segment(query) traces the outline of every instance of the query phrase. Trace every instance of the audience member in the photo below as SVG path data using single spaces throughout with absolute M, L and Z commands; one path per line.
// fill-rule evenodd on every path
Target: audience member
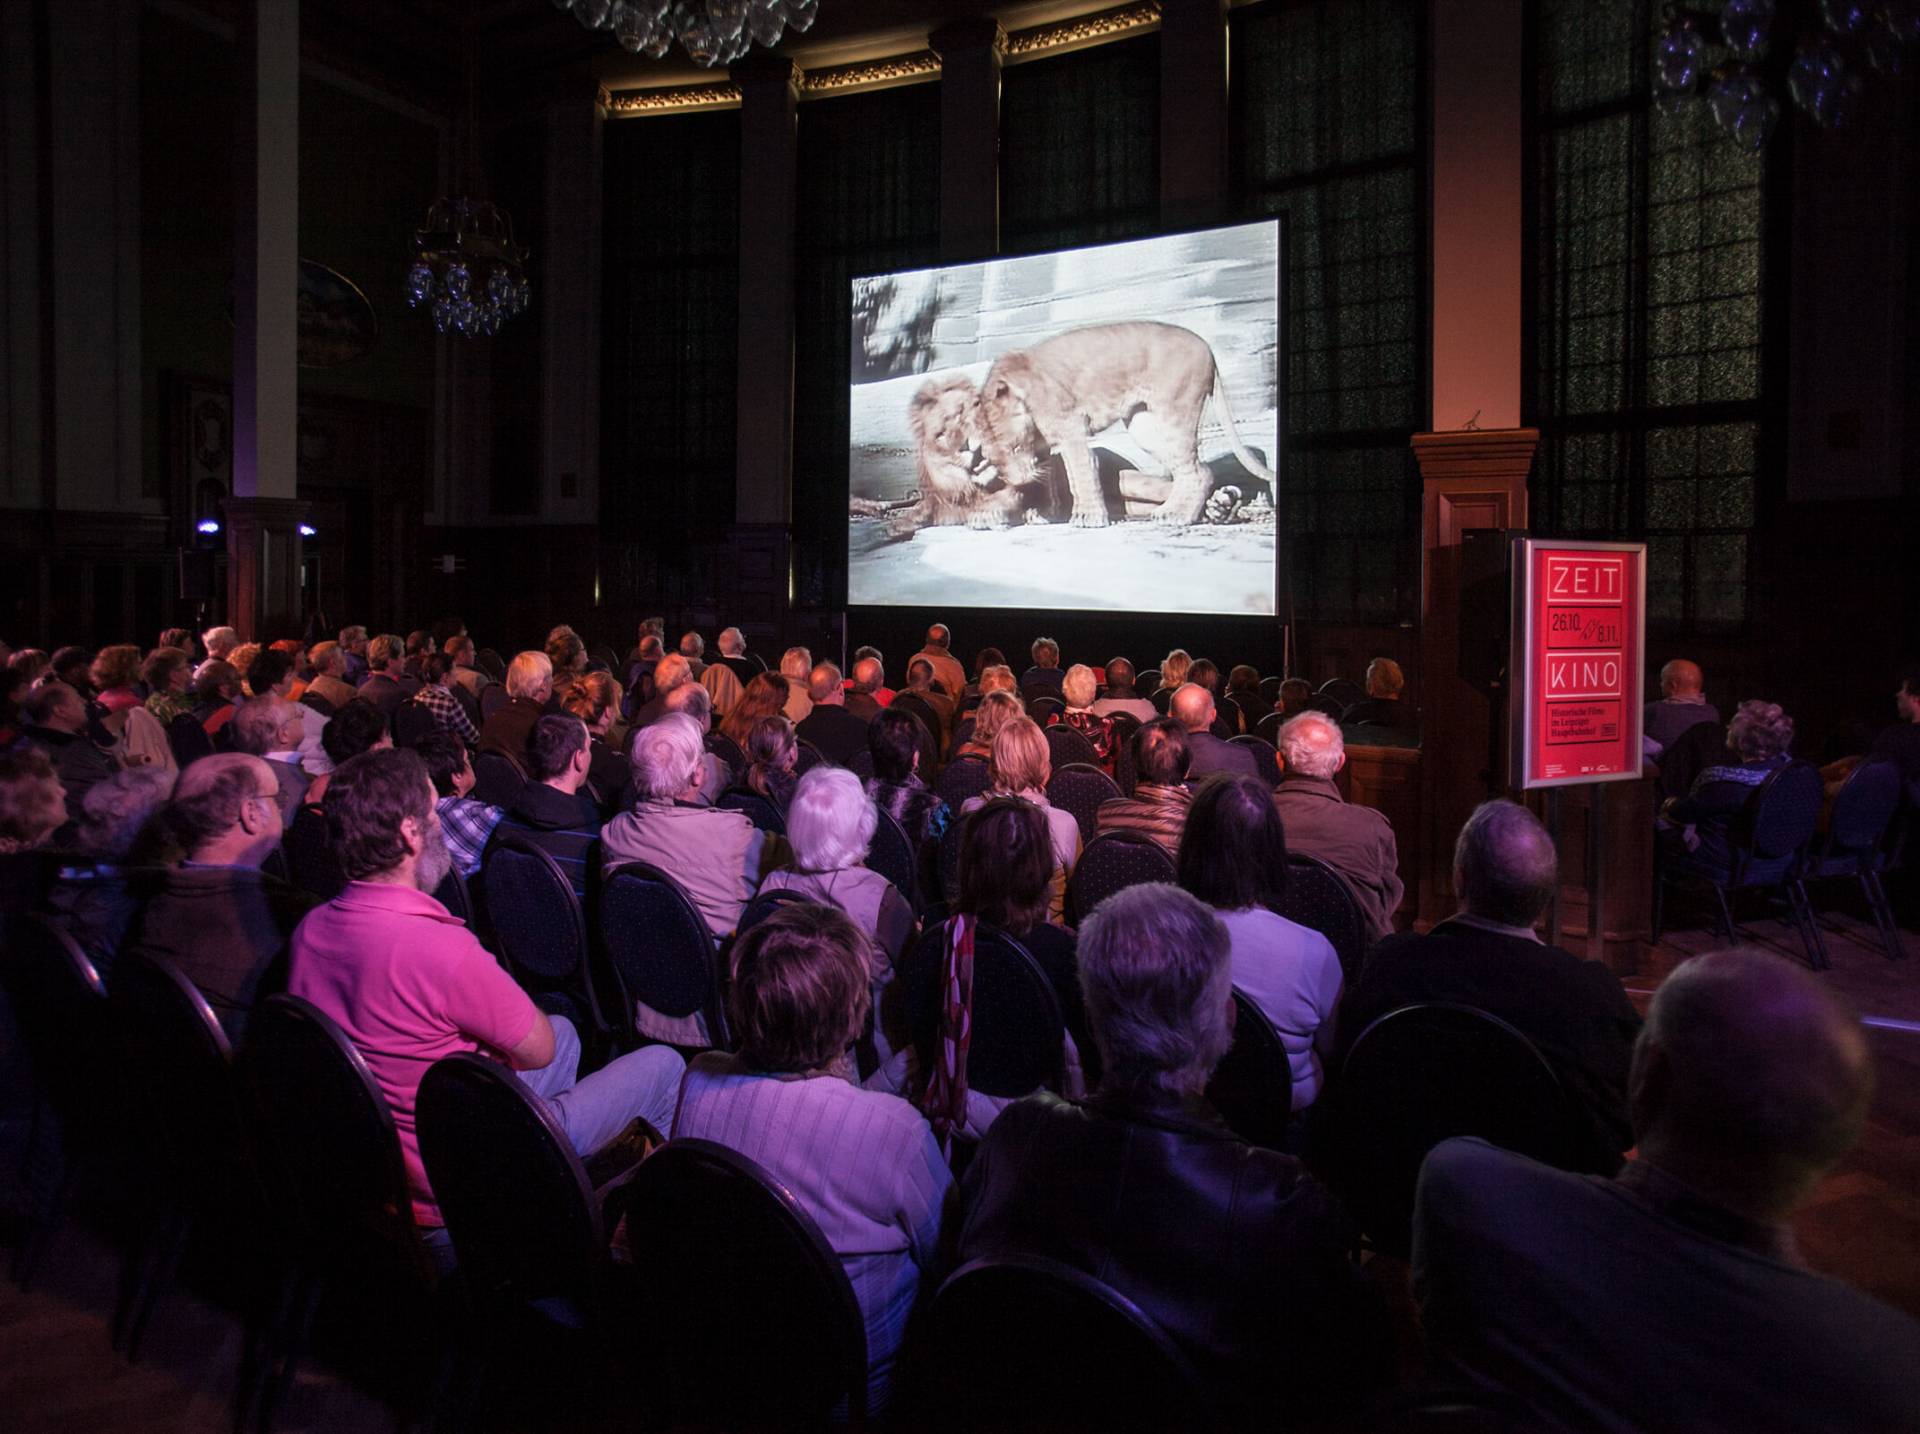
M 631 719 L 636 711 L 652 700 L 655 694 L 654 674 L 665 653 L 663 641 L 658 635 L 647 631 L 643 628 L 638 643 L 629 660 L 626 673 L 627 716 Z
M 1176 857 L 1193 795 L 1185 784 L 1189 773 L 1188 737 L 1184 728 L 1171 718 L 1157 718 L 1144 724 L 1132 738 L 1136 785 L 1132 796 L 1107 799 L 1096 811 L 1096 834 L 1114 830 L 1133 831 L 1150 837 Z
M 437 729 L 451 732 L 467 746 L 477 746 L 481 735 L 464 703 L 459 700 L 452 685 L 453 670 L 452 659 L 441 653 L 429 653 L 421 661 L 421 684 L 410 700 L 430 714 Z
M 263 758 L 276 778 L 283 824 L 290 824 L 302 803 L 311 780 L 301 763 L 300 746 L 304 733 L 305 709 L 276 695 L 257 696 L 242 704 L 230 724 L 233 751 Z
M 1161 664 L 1158 685 L 1149 698 L 1157 712 L 1163 715 L 1168 712 L 1173 697 L 1180 687 L 1186 684 L 1193 661 L 1192 655 L 1182 648 L 1174 648 L 1166 655 Z
M 374 704 L 391 723 L 401 703 L 410 699 L 420 688 L 420 680 L 408 672 L 404 640 L 397 635 L 383 634 L 367 643 L 367 662 L 369 674 L 358 690 L 359 699 Z
M 209 738 L 217 737 L 234 715 L 241 696 L 242 685 L 240 672 L 230 663 L 221 659 L 209 659 L 196 670 L 193 687 L 194 701 L 192 715 Z
M 1910 785 L 1920 781 L 1920 665 L 1902 674 L 1900 688 L 1893 694 L 1898 720 L 1880 732 L 1868 749 L 1865 760 L 1887 760 L 1898 766 L 1905 781 Z
M 445 638 L 441 651 L 452 661 L 451 682 L 465 693 L 474 706 L 468 713 L 473 716 L 484 689 L 492 683 L 492 678 L 477 667 L 475 647 L 470 637 L 463 632 Z
M 620 739 L 614 735 L 623 693 L 619 682 L 608 672 L 588 672 L 575 682 L 564 701 L 564 710 L 586 724 L 590 742 L 590 759 L 586 785 L 603 817 L 623 809 L 627 803 L 627 790 L 631 772 L 630 764 L 616 745 Z
M 865 787 L 869 796 L 900 825 L 908 837 L 923 854 L 942 837 L 951 815 L 949 807 L 919 774 L 922 732 L 918 719 L 905 712 L 885 710 L 868 725 L 868 749 L 873 761 L 874 774 Z
M 103 977 L 107 977 L 142 899 L 130 882 L 130 867 L 158 865 L 164 843 L 149 829 L 174 790 L 174 773 L 151 766 L 125 769 L 88 789 L 70 844 L 77 858 L 60 866 L 46 895 L 45 906 L 51 920 L 75 939 Z
M 367 702 L 356 701 L 347 703 L 328 723 L 322 735 L 323 748 L 334 770 L 356 755 L 378 747 L 391 747 L 393 743 L 387 720 L 378 708 Z M 332 775 L 331 771 L 311 780 L 303 797 L 303 804 L 319 805 L 324 802 Z
M 89 679 L 96 695 L 94 701 L 105 716 L 112 717 L 139 705 L 142 698 L 135 685 L 139 680 L 142 657 L 139 647 L 129 644 L 117 644 L 102 648 L 95 657 L 90 670 Z
M 953 729 L 958 700 L 941 690 L 935 678 L 933 665 L 923 658 L 915 658 L 909 663 L 906 690 L 901 696 L 911 698 L 910 707 L 916 703 L 931 715 L 935 740 L 943 747 Z
M 714 751 L 705 749 L 705 739 L 711 728 L 711 706 L 704 687 L 696 683 L 685 683 L 676 687 L 666 695 L 667 713 L 683 715 L 695 722 L 703 737 L 703 775 L 695 801 L 703 805 L 713 805 L 734 781 L 734 774 L 731 764 Z
M 343 661 L 342 679 L 350 687 L 358 688 L 366 679 L 371 669 L 368 632 L 364 626 L 353 625 L 342 629 L 338 635 L 338 645 Z
M 202 640 L 206 655 L 205 662 L 229 661 L 233 653 L 241 644 L 239 633 L 230 626 L 221 625 L 210 628 L 203 633 Z
M 1544 1429 L 1892 1430 L 1912 1427 L 1920 1402 L 1920 1323 L 1804 1266 L 1789 1219 L 1861 1135 L 1873 1087 L 1869 1047 L 1856 1021 L 1818 979 L 1770 953 L 1732 949 L 1687 960 L 1659 987 L 1633 1054 L 1631 1085 L 1636 1156 L 1614 1180 L 1564 1173 L 1473 1139 L 1446 1140 L 1429 1155 L 1421 1175 L 1415 1221 L 1415 1280 L 1425 1327 L 1448 1372 L 1518 1405 L 1513 1426 Z
M 1418 718 L 1410 704 L 1403 701 L 1405 678 L 1398 663 L 1389 658 L 1377 657 L 1368 664 L 1364 682 L 1366 697 L 1348 707 L 1340 716 L 1341 725 L 1381 727 L 1404 733 L 1414 731 Z
M 885 674 L 883 660 L 871 649 L 861 649 L 867 655 L 856 658 L 848 685 L 845 706 L 847 712 L 865 722 L 870 722 L 890 705 L 893 694 L 885 688 Z
M 945 695 L 957 701 L 965 686 L 965 671 L 962 665 L 951 653 L 952 639 L 950 629 L 943 624 L 935 623 L 927 631 L 925 645 L 910 661 L 926 661 L 933 677 Z
M 163 729 L 191 709 L 192 664 L 188 653 L 178 648 L 157 648 L 142 663 L 141 680 L 148 692 L 144 705 Z
M 791 723 L 796 725 L 810 715 L 812 703 L 809 691 L 813 662 L 810 652 L 804 647 L 790 647 L 783 655 L 780 662 L 780 671 L 788 680 L 787 694 L 783 713 Z
M 1080 733 L 1091 745 L 1102 769 L 1112 774 L 1115 751 L 1114 727 L 1111 718 L 1096 714 L 1092 709 L 1099 688 L 1093 670 L 1083 664 L 1077 664 L 1064 674 L 1060 690 L 1064 699 L 1064 711 L 1050 715 L 1047 726 L 1063 726 Z
M 1134 686 L 1136 673 L 1133 663 L 1123 657 L 1109 659 L 1105 669 L 1106 687 L 1102 696 L 1092 704 L 1093 712 L 1105 718 L 1118 714 L 1132 717 L 1142 724 L 1153 721 L 1158 713 L 1153 703 L 1138 694 Z
M 140 915 L 134 944 L 171 962 L 200 989 L 232 1039 L 238 1040 L 255 1001 L 285 984 L 284 958 L 295 927 L 317 901 L 261 868 L 278 847 L 283 833 L 275 774 L 256 756 L 234 753 L 206 757 L 184 769 L 164 821 L 185 859 L 165 872 L 162 885 Z
M 1397 870 L 1397 842 L 1390 821 L 1378 810 L 1345 802 L 1333 778 L 1347 761 L 1340 726 L 1324 713 L 1306 712 L 1287 721 L 1278 732 L 1278 745 L 1285 771 L 1271 798 L 1282 819 L 1289 849 L 1325 861 L 1343 877 L 1360 904 L 1369 945 L 1392 932 L 1394 915 L 1405 892 Z
M 743 634 L 738 627 L 728 627 L 719 634 L 716 645 L 719 653 L 719 663 L 730 669 L 743 687 L 765 669 L 765 664 L 757 657 L 748 652 Z
M 1343 1050 L 1376 1018 L 1405 1005 L 1426 1002 L 1452 1002 L 1477 1007 L 1510 1023 L 1529 1039 L 1555 1069 L 1584 1116 L 1597 1166 L 1631 1143 L 1626 1106 L 1627 1068 L 1639 1018 L 1617 979 L 1605 966 L 1542 943 L 1533 929 L 1554 894 L 1559 863 L 1552 839 L 1534 815 L 1514 802 L 1498 800 L 1480 804 L 1458 834 L 1453 863 L 1453 885 L 1463 909 L 1425 933 L 1391 935 L 1376 946 L 1340 1010 L 1339 1040 Z
M 55 649 L 52 654 L 48 673 L 41 675 L 40 686 L 51 680 L 63 682 L 74 690 L 85 700 L 91 697 L 93 689 L 90 681 L 93 653 L 87 648 L 75 644 Z
M 878 706 L 882 708 L 890 705 L 895 693 L 885 685 L 885 659 L 881 650 L 870 645 L 863 645 L 854 649 L 853 658 L 856 673 L 862 662 L 869 659 L 876 664 L 873 673 L 873 681 L 870 691 Z M 847 685 L 850 693 L 856 690 L 857 683 L 850 678 Z
M 1281 681 L 1275 710 L 1290 718 L 1312 709 L 1314 695 L 1312 685 L 1305 678 L 1291 677 Z
M 697 685 L 690 662 L 677 652 L 661 658 L 653 667 L 651 681 L 651 696 L 634 708 L 630 723 L 630 728 L 640 728 L 659 720 L 668 713 L 667 698 L 674 690 L 687 685 Z
M 436 794 L 435 807 L 448 851 L 462 876 L 471 879 L 477 875 L 485 849 L 504 812 L 499 807 L 478 801 L 469 795 L 476 782 L 467 745 L 451 732 L 438 728 L 421 739 L 416 748 L 425 765 Z
M 1215 704 L 1215 714 L 1210 730 L 1223 740 L 1229 740 L 1244 730 L 1239 707 L 1224 699 L 1220 689 L 1220 675 L 1217 665 L 1207 659 L 1197 659 L 1189 670 L 1188 683 L 1204 688 Z
M 338 642 L 319 642 L 309 650 L 308 659 L 314 673 L 296 700 L 331 718 L 355 698 L 356 688 L 349 678 L 348 652 Z
M 1048 825 L 1055 864 L 1049 887 L 1050 919 L 1063 923 L 1065 887 L 1078 858 L 1081 842 L 1078 822 L 1071 812 L 1052 807 L 1044 791 L 1051 776 L 1050 753 L 1042 730 L 1029 718 L 1019 715 L 1008 722 L 995 736 L 989 764 L 989 785 L 983 793 L 967 800 L 962 806 L 963 815 L 998 797 L 1017 797 L 1040 809 Z
M 47 652 L 33 648 L 15 650 L 7 660 L 7 665 L 23 685 L 30 687 L 51 669 L 51 660 Z
M 1726 871 L 1731 860 L 1731 828 L 1764 780 L 1791 760 L 1788 753 L 1794 731 L 1793 720 L 1776 704 L 1756 700 L 1741 702 L 1727 729 L 1726 746 L 1736 761 L 1721 760 L 1700 770 L 1686 796 L 1665 802 L 1663 814 L 1672 829 L 1661 833 L 1662 859 L 1676 869 L 1692 869 L 1711 874 Z
M 1061 697 L 1064 674 L 1060 666 L 1060 647 L 1052 638 L 1042 637 L 1032 643 L 1030 649 L 1032 664 L 1020 677 L 1018 686 L 1021 694 L 1029 699 L 1043 695 Z
M 710 706 L 715 716 L 724 717 L 740 699 L 743 689 L 742 683 L 731 667 L 722 662 L 716 662 L 708 665 L 702 673 L 699 682 L 708 695 Z
M 1260 780 L 1219 774 L 1206 780 L 1194 796 L 1178 851 L 1177 866 L 1180 886 L 1212 907 L 1229 934 L 1234 985 L 1268 1017 L 1286 1050 L 1292 1074 L 1292 1110 L 1303 1111 L 1317 1099 L 1323 1084 L 1325 1059 L 1332 1050 L 1344 978 L 1337 954 L 1325 936 L 1280 914 L 1287 877 L 1287 841 L 1269 792 Z
M 59 776 L 45 750 L 24 745 L 0 754 L 0 855 L 13 855 L 43 848 L 67 820 L 65 794 Z M 38 900 L 38 889 L 30 893 L 30 900 Z M 8 905 L 5 910 L 19 909 Z
M 796 735 L 812 744 L 830 761 L 839 766 L 848 766 L 866 747 L 867 721 L 849 712 L 840 670 L 833 663 L 821 662 L 810 670 L 808 694 L 812 705 L 806 719 L 796 724 Z
M 438 649 L 433 645 L 431 633 L 425 629 L 416 629 L 406 636 L 404 644 L 404 671 L 417 683 L 423 680 L 423 666 L 427 656 Z
M 972 680 L 963 689 L 960 695 L 963 707 L 972 707 L 988 688 L 984 687 L 987 671 L 1006 668 L 1006 659 L 999 647 L 989 646 L 977 651 L 972 667 Z M 1016 685 L 1012 682 L 1010 669 L 1007 669 L 1006 690 L 1015 690 Z
M 1661 699 L 1645 705 L 1643 716 L 1643 752 L 1649 758 L 1656 758 L 1683 733 L 1695 725 L 1703 723 L 1720 724 L 1719 714 L 1704 696 L 1704 680 L 1701 668 L 1691 660 L 1675 658 L 1662 666 L 1659 676 Z
M 744 752 L 753 729 L 762 718 L 783 712 L 787 697 L 788 680 L 779 672 L 761 672 L 749 681 L 743 690 L 740 699 L 726 715 L 720 725 L 720 732 Z
M 586 725 L 574 714 L 544 714 L 535 725 L 528 744 L 528 780 L 505 809 L 491 840 L 496 846 L 507 834 L 523 837 L 551 856 L 578 896 L 585 901 L 590 867 L 601 826 L 599 811 L 591 797 L 582 791 L 591 763 L 591 744 Z
M 771 803 L 783 817 L 796 783 L 795 769 L 798 751 L 793 725 L 783 716 L 776 715 L 761 719 L 749 735 L 745 750 L 748 761 L 744 784 Z
M 869 1013 L 868 941 L 843 913 L 824 906 L 794 905 L 777 910 L 743 937 L 730 954 L 729 1013 L 741 1047 L 737 1053 L 706 1052 L 688 1068 L 672 1135 L 718 1141 L 761 1165 L 798 1201 L 844 1264 L 866 1325 L 869 1412 L 885 1410 L 896 1357 L 923 1283 L 930 1292 L 937 1281 L 941 1226 L 952 1178 L 925 1120 L 906 1102 L 854 1085 L 848 1051 Z
M 975 710 L 972 727 L 966 740 L 955 747 L 951 755 L 953 759 L 972 757 L 990 761 L 994 740 L 1008 724 L 1025 716 L 1024 710 L 1017 696 L 1009 690 L 988 691 Z
M 1260 694 L 1260 675 L 1258 669 L 1242 663 L 1233 667 L 1228 676 L 1227 700 L 1238 710 L 1237 732 L 1255 732 L 1259 722 L 1271 709 Z
M 1169 713 L 1187 732 L 1189 773 L 1195 779 L 1220 771 L 1259 779 L 1259 767 L 1253 751 L 1223 739 L 1212 730 L 1217 714 L 1213 695 L 1198 684 L 1183 684 L 1175 693 Z
M 523 773 L 527 770 L 529 758 L 528 745 L 534 728 L 552 695 L 552 666 L 545 653 L 529 650 L 518 653 L 508 667 L 504 685 L 510 701 L 494 711 L 481 727 L 478 746 L 481 752 L 495 752 L 506 757 Z
M 1377 1304 L 1346 1257 L 1353 1233 L 1327 1194 L 1291 1156 L 1247 1146 L 1229 1133 L 1203 1099 L 1206 1082 L 1232 1042 L 1230 943 L 1223 925 L 1200 903 L 1173 887 L 1143 884 L 1115 893 L 1085 923 L 1077 954 L 1088 1019 L 1106 1071 L 1095 1095 L 1077 1102 L 1046 1091 L 1009 1106 L 995 1123 L 964 1176 L 957 1259 L 1039 1256 L 1080 1268 L 1130 1299 L 1179 1347 L 1221 1401 L 1224 1427 L 1270 1424 L 1279 1398 L 1291 1419 L 1310 1419 L 1349 1405 L 1389 1370 L 1391 1337 Z M 1275 1384 L 1275 1351 L 1286 1350 L 1284 1390 Z
M 786 815 L 787 837 L 791 849 L 790 868 L 769 874 L 760 890 L 786 890 L 803 894 L 810 902 L 839 908 L 872 941 L 871 982 L 876 1007 L 917 924 L 911 905 L 886 877 L 864 865 L 878 821 L 876 808 L 852 771 L 822 765 L 799 779 Z
M 414 1122 L 418 1081 L 435 1060 L 452 1053 L 484 1049 L 513 1067 L 544 1103 L 579 1155 L 588 1155 L 614 1137 L 637 1115 L 662 1132 L 669 1128 L 684 1064 L 672 1050 L 653 1045 L 617 1058 L 595 1073 L 576 1081 L 580 1039 L 569 1021 L 542 1013 L 469 931 L 430 896 L 452 865 L 434 811 L 434 794 L 418 756 L 406 750 L 368 752 L 345 765 L 334 784 L 327 812 L 337 858 L 349 884 L 340 895 L 301 921 L 292 942 L 290 990 L 331 1016 L 363 1055 L 395 1119 L 418 1223 L 443 1260 L 450 1245 L 420 1157 Z
M 51 680 L 31 690 L 21 707 L 21 734 L 25 741 L 47 753 L 63 785 L 69 818 L 78 821 L 86 793 L 95 785 L 110 778 L 116 769 L 110 757 L 89 736 L 85 705 L 79 695 L 63 683 Z
M 687 660 L 694 680 L 698 680 L 704 671 L 706 664 L 704 660 L 705 648 L 704 640 L 697 631 L 688 631 L 680 638 L 677 651 Z

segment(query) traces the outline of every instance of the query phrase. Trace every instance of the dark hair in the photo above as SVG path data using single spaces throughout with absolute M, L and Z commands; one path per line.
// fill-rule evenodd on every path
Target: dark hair
M 1137 780 L 1153 785 L 1174 786 L 1185 781 L 1189 769 L 1190 753 L 1187 735 L 1180 723 L 1169 717 L 1160 717 L 1142 725 L 1133 737 L 1133 752 Z
M 148 655 L 141 668 L 141 679 L 152 691 L 163 691 L 169 687 L 173 673 L 184 669 L 190 669 L 190 656 L 186 651 L 176 647 L 158 647 Z
M 1211 693 L 1218 694 L 1220 682 L 1219 668 L 1212 661 L 1204 658 L 1195 660 L 1189 669 L 1187 677 L 1188 682 L 1201 686 Z
M 733 946 L 728 1006 L 743 1058 L 753 1069 L 771 1072 L 800 1072 L 823 1068 L 844 1053 L 862 1029 L 870 1003 L 868 940 L 843 912 L 831 906 L 794 903 L 784 905 L 746 931 Z
M 347 703 L 329 719 L 321 733 L 320 744 L 327 757 L 337 766 L 373 748 L 388 731 L 387 719 L 380 709 L 368 701 L 354 700 Z
M 906 711 L 889 708 L 883 710 L 869 723 L 867 735 L 868 749 L 873 759 L 874 775 L 882 781 L 893 783 L 904 782 L 912 772 L 914 754 L 919 751 L 921 733 L 924 729 L 918 719 Z
M 980 650 L 976 657 L 973 672 L 974 679 L 977 683 L 980 676 L 988 666 L 1005 665 L 1007 659 L 998 647 L 987 647 Z
M 411 631 L 405 638 L 404 651 L 408 657 L 422 654 L 428 651 L 431 639 L 431 635 L 425 628 Z
M 333 849 L 343 874 L 350 882 L 391 870 L 406 858 L 407 848 L 401 829 L 402 820 L 411 817 L 425 829 L 432 811 L 427 770 L 419 755 L 409 749 L 395 748 L 370 750 L 350 759 L 332 774 L 323 803 Z
M 435 647 L 444 649 L 444 643 L 457 636 L 463 637 L 467 635 L 467 627 L 463 620 L 454 616 L 447 616 L 438 620 L 432 625 L 431 632 L 432 642 Z
M 265 696 L 293 670 L 294 664 L 292 659 L 286 652 L 267 647 L 256 655 L 245 674 L 248 688 L 254 696 Z
M 223 659 L 212 658 L 205 661 L 195 673 L 191 689 L 197 695 L 204 697 L 218 695 L 222 686 L 232 686 L 237 693 L 240 681 L 240 673 L 232 664 Z
M 1229 692 L 1250 692 L 1257 693 L 1261 681 L 1259 671 L 1250 665 L 1240 664 L 1233 667 L 1229 674 L 1228 685 Z
M 436 792 L 441 797 L 456 796 L 454 779 L 471 761 L 464 741 L 455 733 L 447 729 L 436 727 L 421 737 L 413 746 L 425 765 Z
M 534 726 L 528 740 L 529 775 L 535 782 L 546 782 L 563 774 L 575 756 L 589 741 L 586 724 L 578 717 L 569 713 L 549 713 L 540 717 Z
M 49 666 L 51 671 L 71 685 L 71 679 L 65 675 L 71 669 L 78 666 L 90 668 L 93 654 L 85 647 L 74 645 L 68 645 L 56 649 L 52 654 Z
M 188 857 L 209 840 L 228 831 L 239 821 L 242 805 L 259 794 L 259 778 L 251 763 L 235 762 L 230 769 L 222 772 L 203 789 L 174 797 L 161 814 L 165 832 Z
M 436 685 L 443 681 L 454 668 L 453 659 L 444 653 L 434 652 L 423 657 L 421 665 L 422 681 L 429 685 Z
M 1018 798 L 1005 797 L 989 801 L 965 817 L 960 840 L 958 913 L 969 914 L 1019 935 L 1047 918 L 1050 883 L 1056 864 L 1048 822 L 1037 806 Z
M 1123 657 L 1116 657 L 1109 660 L 1105 668 L 1105 675 L 1109 688 L 1116 691 L 1123 688 L 1131 692 L 1136 674 L 1136 669 L 1130 660 Z M 1126 674 L 1123 681 L 1120 673 Z
M 1256 778 L 1217 772 L 1202 784 L 1189 807 L 1178 851 L 1177 874 L 1180 887 L 1218 910 L 1237 910 L 1260 905 L 1276 911 L 1287 881 L 1286 849 L 1283 826 L 1269 789 Z

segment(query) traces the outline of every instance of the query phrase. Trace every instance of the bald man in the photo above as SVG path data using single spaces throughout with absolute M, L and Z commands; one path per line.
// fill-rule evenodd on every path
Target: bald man
M 1659 700 L 1646 704 L 1643 715 L 1643 752 L 1649 758 L 1657 758 L 1692 726 L 1705 723 L 1720 726 L 1720 717 L 1715 707 L 1705 699 L 1703 670 L 1694 662 L 1681 657 L 1665 663 L 1658 678 L 1662 695 Z
M 1256 758 L 1250 749 L 1220 738 L 1211 730 L 1217 714 L 1214 698 L 1209 689 L 1189 682 L 1178 689 L 1171 700 L 1169 714 L 1188 733 L 1189 781 L 1195 785 L 1208 774 L 1222 772 L 1259 778 L 1260 774 Z
M 258 756 L 235 753 L 206 756 L 183 769 L 165 820 L 188 857 L 166 872 L 163 887 L 148 903 L 131 943 L 173 962 L 200 988 L 231 1037 L 238 1041 L 252 1005 L 261 996 L 284 986 L 284 954 L 295 925 L 318 901 L 261 870 L 262 865 L 279 845 L 282 833 L 279 786 L 273 766 Z
M 945 625 L 936 623 L 927 630 L 925 647 L 908 661 L 925 660 L 932 669 L 934 678 L 947 696 L 957 699 L 966 687 L 965 668 L 951 653 L 951 632 Z
M 1427 1159 L 1420 1179 L 1414 1238 L 1415 1281 L 1430 1342 L 1461 1377 L 1519 1400 L 1514 1427 L 1595 1430 L 1911 1430 L 1920 1416 L 1920 1324 L 1856 1291 L 1804 1269 L 1787 1221 L 1858 1138 L 1872 1093 L 1870 1056 L 1859 1026 L 1810 973 L 1767 952 L 1733 949 L 1686 961 L 1659 990 L 1633 1055 L 1632 1108 L 1638 1155 L 1615 1180 L 1567 1174 L 1470 1138 L 1442 1142 Z

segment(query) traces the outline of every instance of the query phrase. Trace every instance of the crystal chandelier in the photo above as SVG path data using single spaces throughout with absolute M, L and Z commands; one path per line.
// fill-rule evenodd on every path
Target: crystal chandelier
M 505 321 L 527 309 L 531 289 L 523 267 L 529 251 L 515 243 L 510 218 L 489 200 L 441 197 L 430 206 L 425 226 L 415 234 L 416 255 L 407 277 L 407 297 L 410 308 L 428 304 L 436 331 L 470 337 L 493 336 Z
M 1864 69 L 1898 72 L 1906 50 L 1920 40 L 1920 0 L 1726 0 L 1716 9 L 1669 3 L 1666 32 L 1656 44 L 1653 69 L 1660 106 L 1675 115 L 1703 96 L 1721 130 L 1756 152 L 1765 146 L 1783 111 L 1783 96 L 1823 127 L 1844 126 L 1858 102 Z
M 778 43 L 787 27 L 800 34 L 811 28 L 820 0 L 552 0 L 557 9 L 569 10 L 585 29 L 610 29 L 628 51 L 661 59 L 677 40 L 692 61 L 707 68 L 729 64 L 745 55 L 755 42 L 768 48 Z

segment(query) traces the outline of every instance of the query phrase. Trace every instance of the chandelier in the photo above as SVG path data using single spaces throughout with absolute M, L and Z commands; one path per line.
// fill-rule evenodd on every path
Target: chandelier
M 1677 3 L 1667 5 L 1667 29 L 1656 45 L 1654 68 L 1659 104 L 1675 115 L 1703 97 L 1720 129 L 1756 152 L 1765 146 L 1789 100 L 1823 128 L 1843 126 L 1856 108 L 1864 70 L 1898 72 L 1906 49 L 1920 39 L 1920 0 L 1726 0 L 1716 9 Z
M 800 34 L 811 28 L 820 0 L 552 0 L 557 9 L 569 10 L 585 29 L 609 29 L 628 51 L 661 59 L 677 40 L 691 61 L 708 68 L 732 63 L 745 55 L 754 43 L 770 48 L 778 43 L 787 27 Z
M 410 308 L 428 304 L 436 331 L 470 337 L 493 336 L 505 321 L 527 309 L 531 289 L 523 267 L 529 251 L 515 243 L 510 218 L 489 200 L 441 197 L 430 206 L 425 226 L 414 234 L 415 257 L 407 275 L 407 297 Z

